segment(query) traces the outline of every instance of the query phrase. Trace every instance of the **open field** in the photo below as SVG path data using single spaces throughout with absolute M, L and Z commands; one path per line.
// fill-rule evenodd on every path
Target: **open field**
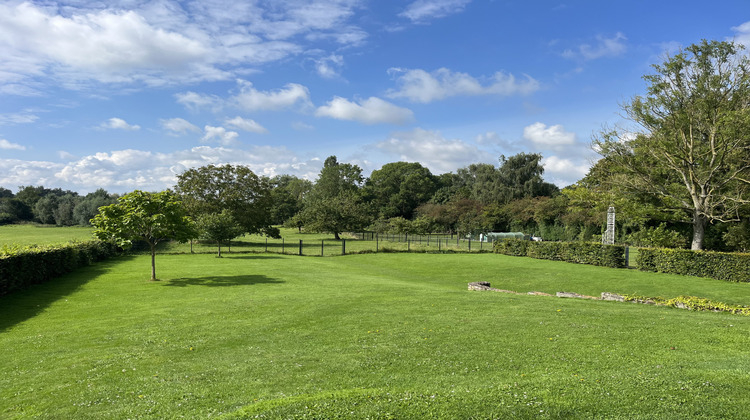
M 92 227 L 61 227 L 32 224 L 0 225 L 0 246 L 17 244 L 20 245 L 41 245 L 65 243 L 74 240 L 92 240 Z
M 220 259 L 204 255 L 158 255 L 157 272 L 162 281 L 148 282 L 148 256 L 129 256 L 92 266 L 47 284 L 0 298 L 0 349 L 0 417 L 5 418 L 419 418 L 746 418 L 750 395 L 750 318 L 721 313 L 705 313 L 633 304 L 466 291 L 467 282 L 484 279 L 496 287 L 521 291 L 572 291 L 591 295 L 606 291 L 668 297 L 689 294 L 749 305 L 750 285 L 486 254 L 373 254 L 323 258 L 262 254 L 236 254 Z

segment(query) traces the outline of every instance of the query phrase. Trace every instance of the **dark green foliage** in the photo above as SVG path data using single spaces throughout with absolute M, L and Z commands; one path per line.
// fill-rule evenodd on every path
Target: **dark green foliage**
M 625 253 L 625 247 L 617 245 L 604 245 L 596 243 L 574 242 L 536 242 L 521 240 L 502 240 L 494 242 L 494 249 L 496 253 L 515 256 L 525 256 L 533 258 L 569 262 L 616 268 L 626 268 Z
M 16 198 L 6 198 L 0 198 L 0 224 L 5 224 L 14 223 L 20 221 L 29 221 L 34 217 L 30 207 L 22 201 Z
M 76 242 L 63 245 L 40 247 L 6 248 L 0 251 L 0 296 L 31 285 L 46 282 L 76 269 L 110 257 L 117 253 L 115 245 L 108 242 L 98 241 L 89 241 L 85 242 Z
M 381 169 L 373 171 L 364 188 L 365 199 L 379 212 L 379 216 L 383 218 L 400 217 L 411 220 L 417 207 L 431 199 L 435 193 L 438 187 L 437 179 L 429 170 L 418 163 L 402 162 L 393 162 L 382 166 Z
M 734 282 L 750 282 L 750 254 L 730 253 L 725 253 L 709 251 L 698 251 L 674 249 L 641 248 L 638 255 L 637 263 L 640 270 L 694 276 L 705 277 Z

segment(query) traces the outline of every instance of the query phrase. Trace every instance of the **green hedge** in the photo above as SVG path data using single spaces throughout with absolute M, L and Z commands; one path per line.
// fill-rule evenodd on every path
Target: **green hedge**
M 100 241 L 88 241 L 86 242 L 76 242 L 63 245 L 37 247 L 39 246 L 8 248 L 0 249 L 0 296 L 33 284 L 41 283 L 55 278 L 79 268 L 110 257 L 118 251 L 113 244 Z
M 637 263 L 640 270 L 711 278 L 728 281 L 739 282 L 750 282 L 750 254 L 713 252 L 709 251 L 696 251 L 681 249 L 640 248 Z
M 494 249 L 496 253 L 515 256 L 526 256 L 534 258 L 585 264 L 618 268 L 626 268 L 625 247 L 617 245 L 604 245 L 597 243 L 571 242 L 537 242 L 511 239 L 494 241 Z

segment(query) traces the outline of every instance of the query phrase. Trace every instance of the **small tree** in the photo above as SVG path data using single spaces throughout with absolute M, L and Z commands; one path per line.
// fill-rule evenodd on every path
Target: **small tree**
M 218 249 L 218 253 L 217 257 L 221 259 L 221 243 L 225 241 L 229 241 L 243 233 L 243 229 L 234 218 L 229 210 L 224 209 L 221 213 L 210 213 L 197 216 L 196 224 L 201 237 L 209 240 L 216 241 Z
M 92 220 L 95 236 L 103 240 L 111 240 L 126 249 L 132 246 L 134 240 L 143 240 L 149 245 L 151 256 L 151 280 L 156 282 L 155 257 L 155 247 L 160 242 L 172 239 L 184 242 L 196 236 L 195 228 L 191 219 L 187 217 L 182 205 L 177 196 L 169 190 L 157 193 L 152 193 L 136 190 L 119 198 L 117 203 L 99 208 L 99 212 Z

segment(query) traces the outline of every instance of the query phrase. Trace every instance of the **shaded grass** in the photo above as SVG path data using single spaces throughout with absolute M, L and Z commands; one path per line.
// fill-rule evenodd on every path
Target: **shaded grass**
M 484 278 L 497 287 L 522 291 L 574 291 L 591 295 L 603 291 L 668 296 L 686 294 L 750 303 L 750 287 L 711 280 L 586 266 L 488 254 L 377 254 L 327 258 L 262 255 L 231 255 L 221 259 L 208 255 L 163 255 L 156 258 L 161 282 L 148 282 L 149 262 L 145 255 L 106 263 L 117 266 L 87 267 L 62 279 L 77 286 L 30 317 L 19 320 L 0 333 L 0 347 L 11 350 L 0 361 L 0 418 L 201 418 L 220 416 L 231 418 L 386 418 L 744 418 L 750 397 L 750 319 L 727 314 L 694 312 L 641 305 L 466 291 L 466 283 Z M 31 291 L 0 298 L 0 317 L 4 318 L 29 302 Z M 53 284 L 35 287 L 40 294 Z

